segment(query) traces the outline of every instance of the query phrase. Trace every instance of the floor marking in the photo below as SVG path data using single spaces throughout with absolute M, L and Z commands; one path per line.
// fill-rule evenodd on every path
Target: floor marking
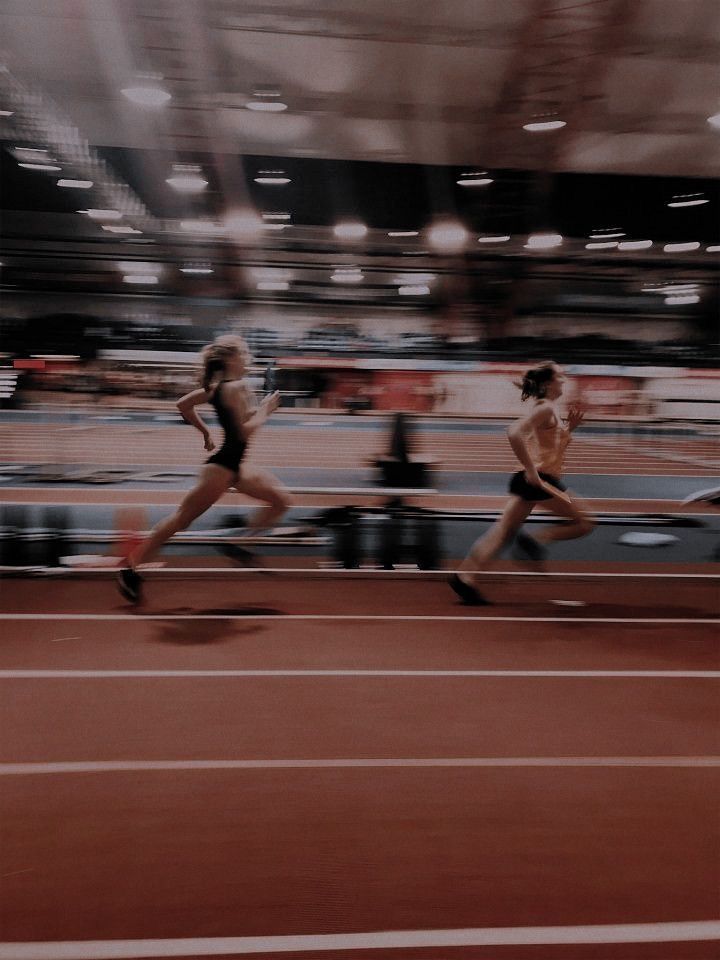
M 77 679 L 150 678 L 155 679 L 218 678 L 315 678 L 355 677 L 424 678 L 635 678 L 682 679 L 720 679 L 720 671 L 702 671 L 682 670 L 672 671 L 650 670 L 387 670 L 379 669 L 295 670 L 291 669 L 223 670 L 114 670 L 98 669 L 82 670 L 60 669 L 17 669 L 13 670 L 0 670 L 0 679 Z
M 638 624 L 675 624 L 720 625 L 720 618 L 673 618 L 571 617 L 550 616 L 546 617 L 498 616 L 398 615 L 326 614 L 255 614 L 250 610 L 246 613 L 238 614 L 231 611 L 220 614 L 127 614 L 51 613 L 36 614 L 24 613 L 0 613 L 0 620 L 21 621 L 142 621 L 242 620 L 249 621 L 347 621 L 370 622 L 380 621 L 395 622 L 520 622 Z
M 85 960 L 89 957 L 99 960 L 130 960 L 134 958 L 203 957 L 224 955 L 331 951 L 381 949 L 441 948 L 471 946 L 648 943 L 711 941 L 720 938 L 720 920 L 704 921 L 612 924 L 575 926 L 503 927 L 389 931 L 336 934 L 129 940 L 102 940 L 0 943 L 0 960 Z
M 720 767 L 720 756 L 668 756 L 582 757 L 494 757 L 438 758 L 360 758 L 296 759 L 180 760 L 57 761 L 0 763 L 0 776 L 13 776 L 126 772 L 222 770 L 375 768 L 523 768 L 528 767 L 551 768 L 607 768 L 614 767 L 713 768 Z

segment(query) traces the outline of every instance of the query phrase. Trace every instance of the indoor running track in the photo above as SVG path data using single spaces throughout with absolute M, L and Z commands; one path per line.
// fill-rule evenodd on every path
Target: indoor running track
M 7 580 L 0 583 L 2 715 L 0 960 L 163 956 L 244 956 L 379 960 L 717 960 L 719 945 L 718 730 L 717 577 L 501 577 L 487 586 L 496 603 L 484 609 L 456 606 L 443 582 L 423 576 L 242 574 L 216 579 L 151 578 L 145 605 L 130 609 L 119 600 L 109 579 Z

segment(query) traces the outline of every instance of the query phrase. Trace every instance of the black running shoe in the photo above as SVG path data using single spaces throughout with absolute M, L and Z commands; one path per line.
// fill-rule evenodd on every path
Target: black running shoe
M 535 539 L 528 535 L 524 534 L 518 534 L 515 540 L 512 553 L 515 558 L 521 561 L 536 563 L 541 563 L 545 561 L 547 557 L 547 549 Z
M 448 584 L 460 599 L 463 604 L 476 606 L 489 605 L 490 603 L 479 591 L 472 586 L 464 582 L 457 574 L 453 574 L 448 580 Z
M 118 573 L 116 578 L 118 588 L 123 597 L 131 603 L 136 604 L 140 603 L 142 599 L 142 588 L 143 578 L 132 568 L 127 567 L 121 569 Z

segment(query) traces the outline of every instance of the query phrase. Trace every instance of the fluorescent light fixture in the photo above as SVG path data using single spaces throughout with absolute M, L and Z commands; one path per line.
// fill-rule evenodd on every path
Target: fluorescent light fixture
M 585 245 L 585 249 L 592 250 L 610 249 L 618 247 L 618 241 L 598 241 L 596 242 L 590 242 Z
M 627 234 L 619 228 L 605 228 L 601 229 L 592 230 L 589 236 L 589 240 L 607 240 L 616 239 L 624 237 Z
M 128 100 L 139 105 L 147 107 L 159 107 L 164 105 L 173 97 L 169 92 L 158 86 L 140 85 L 123 88 L 121 92 Z
M 666 283 L 668 284 L 651 285 L 647 285 L 642 288 L 642 292 L 664 294 L 662 295 L 692 293 L 697 292 L 698 287 L 698 283 Z
M 429 228 L 427 236 L 429 244 L 436 250 L 449 253 L 460 252 L 465 246 L 469 237 L 469 233 L 461 222 L 437 222 Z
M 494 182 L 493 178 L 489 177 L 485 171 L 477 171 L 475 172 L 463 173 L 456 181 L 457 184 L 463 186 L 481 186 L 488 185 Z
M 166 179 L 166 183 L 178 192 L 189 193 L 199 193 L 205 190 L 208 185 L 208 180 L 203 177 L 197 167 L 195 170 L 182 170 L 177 168 L 173 176 Z
M 285 185 L 291 182 L 291 178 L 286 175 L 284 171 L 280 170 L 261 170 L 255 178 L 254 176 L 254 182 L 263 185 Z
M 14 111 L 10 110 L 0 110 L 0 118 L 6 118 L 10 117 L 14 115 Z
M 715 129 L 720 129 L 720 113 L 715 113 L 717 114 L 711 116 L 707 118 L 707 122 Z
M 262 215 L 263 219 L 269 221 L 289 221 L 291 218 L 291 214 L 286 212 L 264 212 Z
M 44 354 L 42 355 L 30 355 L 34 359 L 39 359 L 55 361 L 63 361 L 67 362 L 80 360 L 80 355 L 58 354 Z
M 349 283 L 354 284 L 362 282 L 363 278 L 362 271 L 358 268 L 337 268 L 331 276 L 331 281 L 338 283 Z
M 219 223 L 208 220 L 181 220 L 180 227 L 183 231 L 201 234 L 219 234 L 223 232 L 223 228 Z
M 189 275 L 210 275 L 214 273 L 213 267 L 198 265 L 196 266 L 187 266 L 179 268 L 181 273 Z
M 118 267 L 123 273 L 130 274 L 157 275 L 162 272 L 162 265 L 158 263 L 135 261 L 118 262 Z
M 244 106 L 251 111 L 266 112 L 284 112 L 287 108 L 287 104 L 278 100 L 250 100 Z
M 334 235 L 339 239 L 362 239 L 368 234 L 368 228 L 364 223 L 357 221 L 345 221 L 337 224 L 333 229 Z
M 506 242 L 511 239 L 511 235 L 490 235 L 478 237 L 477 242 L 480 243 L 485 243 L 489 244 Z
M 548 119 L 529 122 L 523 125 L 523 129 L 530 132 L 543 132 L 556 130 L 566 126 L 566 121 L 555 119 L 554 120 Z
M 634 241 L 622 241 L 618 243 L 618 249 L 624 251 L 633 251 L 647 249 L 651 248 L 653 245 L 653 241 L 649 240 L 636 240 Z
M 419 235 L 419 231 L 415 230 L 399 230 L 397 231 L 388 231 L 387 236 L 392 237 L 401 238 L 414 237 Z
M 131 226 L 127 225 L 102 225 L 102 230 L 115 234 L 141 234 L 142 231 Z
M 552 232 L 543 232 L 529 235 L 527 241 L 524 245 L 525 249 L 539 250 L 543 250 L 555 248 L 559 246 L 563 243 L 563 239 L 562 235 Z
M 403 285 L 398 288 L 398 294 L 402 296 L 419 296 L 428 295 L 430 292 L 430 287 L 426 285 L 419 285 Z
M 122 218 L 123 214 L 122 212 L 114 209 L 95 209 L 91 208 L 86 210 L 79 210 L 78 213 L 84 213 L 93 220 L 118 220 Z
M 63 169 L 60 165 L 48 163 L 19 162 L 18 166 L 25 169 L 31 170 L 53 172 L 59 172 Z
M 675 295 L 666 297 L 664 301 L 665 305 L 685 305 L 697 303 L 700 301 L 700 296 L 696 294 L 685 294 L 681 295 Z
M 712 253 L 715 252 L 720 252 L 720 245 L 711 245 L 706 247 L 706 252 Z
M 262 281 L 258 281 L 257 288 L 259 291 L 272 292 L 280 292 L 289 290 L 290 285 L 288 281 L 276 280 L 264 280 Z
M 277 223 L 270 223 L 264 222 L 262 225 L 263 229 L 267 231 L 273 231 L 280 232 L 285 230 L 287 224 Z
M 141 284 L 150 285 L 155 285 L 159 283 L 159 276 L 152 274 L 126 274 L 122 277 L 124 283 L 137 285 Z
M 699 249 L 701 243 L 697 242 L 681 242 L 679 243 L 671 243 L 665 244 L 663 248 L 664 252 L 685 252 Z
M 64 188 L 89 189 L 93 187 L 94 183 L 92 180 L 79 180 L 62 178 L 57 181 L 57 186 Z
M 667 206 L 671 208 L 677 208 L 697 206 L 709 203 L 709 200 L 699 193 L 694 193 L 696 194 L 675 195 L 672 200 L 667 203 Z

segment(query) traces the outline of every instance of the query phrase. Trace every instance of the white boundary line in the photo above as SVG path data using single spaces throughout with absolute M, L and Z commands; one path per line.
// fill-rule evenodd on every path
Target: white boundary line
M 177 771 L 285 769 L 320 769 L 361 768 L 370 769 L 393 768 L 623 768 L 720 768 L 720 756 L 667 756 L 581 757 L 480 757 L 438 758 L 355 758 L 196 760 L 125 760 L 16 762 L 0 763 L 0 776 L 16 776 L 95 773 Z
M 95 960 L 130 960 L 134 958 L 203 957 L 225 955 L 383 949 L 441 948 L 473 946 L 650 943 L 713 941 L 720 938 L 720 920 L 704 921 L 611 924 L 575 926 L 505 927 L 395 931 L 356 933 L 249 937 L 219 937 L 174 939 L 110 940 L 0 943 L 0 960 Z
M 239 614 L 230 611 L 220 614 L 105 614 L 81 613 L 0 613 L 0 621 L 118 621 L 122 622 L 145 621 L 178 621 L 217 620 L 307 622 L 327 621 L 390 622 L 532 622 L 567 623 L 647 624 L 720 625 L 720 618 L 642 618 L 578 617 L 487 616 L 411 615 L 315 614 L 256 614 L 250 611 Z
M 337 678 L 351 677 L 372 678 L 378 677 L 393 678 L 590 678 L 720 679 L 720 671 L 600 670 L 385 670 L 378 669 L 296 670 L 289 669 L 239 670 L 110 670 L 101 669 L 81 670 L 62 669 L 52 670 L 30 669 L 0 670 L 0 680 L 29 679 L 174 679 L 207 678 Z

